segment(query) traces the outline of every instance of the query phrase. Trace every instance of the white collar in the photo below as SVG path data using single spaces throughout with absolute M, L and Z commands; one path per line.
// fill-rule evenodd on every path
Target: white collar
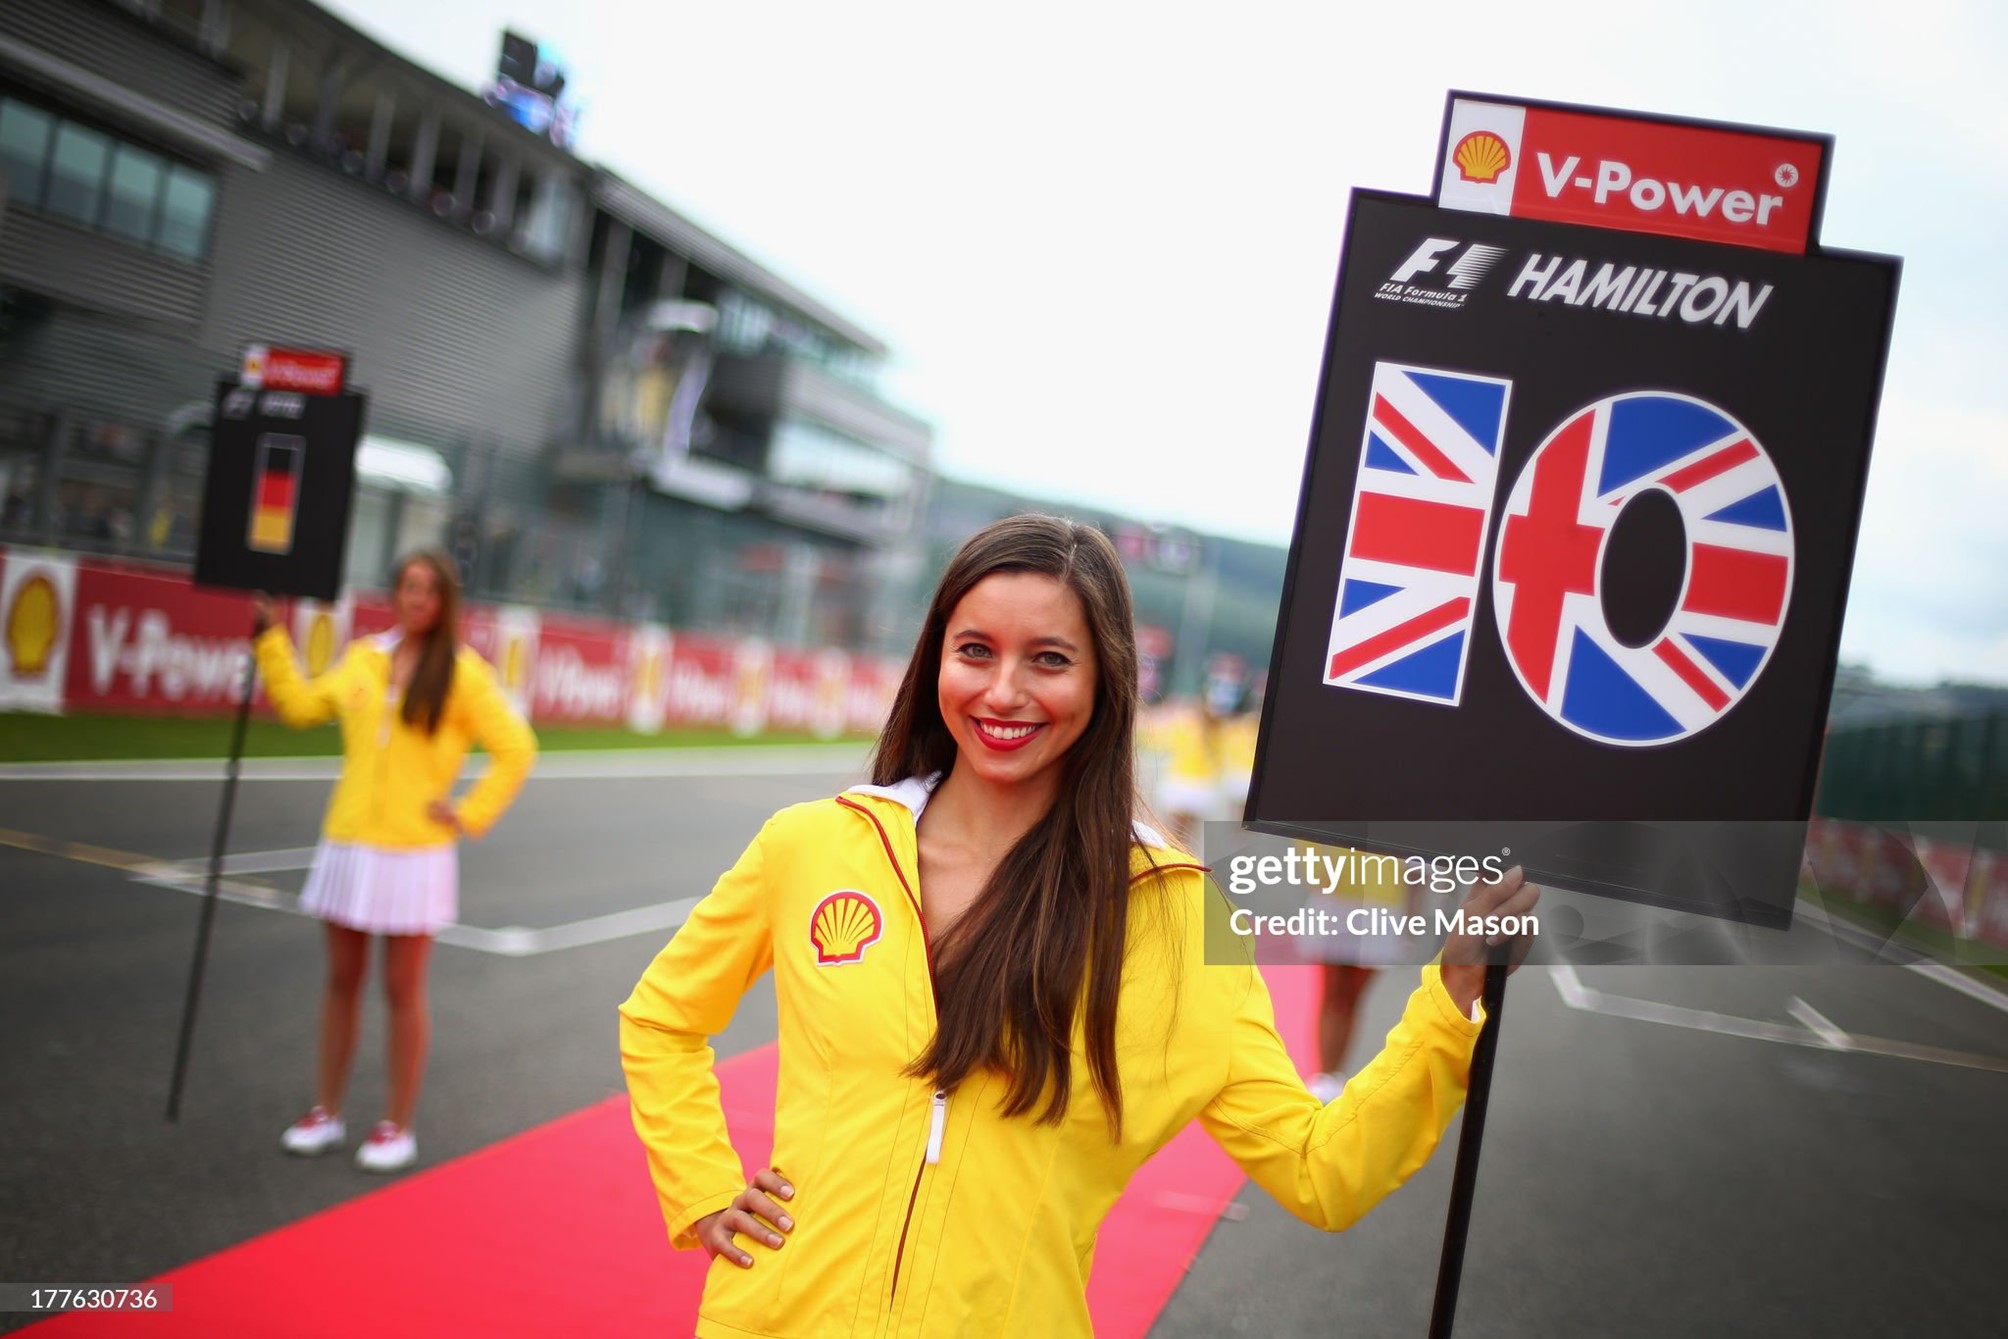
M 908 808 L 917 824 L 934 791 L 945 776 L 945 772 L 937 772 L 925 777 L 911 777 L 889 786 L 862 784 L 851 787 L 846 793 L 864 794 L 892 800 Z
M 861 784 L 850 787 L 846 793 L 869 795 L 894 801 L 909 809 L 916 825 L 933 794 L 945 776 L 942 771 L 925 777 L 913 776 L 889 786 Z M 1163 834 L 1153 827 L 1138 820 L 1133 820 L 1132 829 L 1135 840 L 1148 847 L 1169 849 L 1171 844 Z
M 394 628 L 384 632 L 373 635 L 369 639 L 376 648 L 387 654 L 393 652 L 401 642 L 403 634 L 400 629 Z

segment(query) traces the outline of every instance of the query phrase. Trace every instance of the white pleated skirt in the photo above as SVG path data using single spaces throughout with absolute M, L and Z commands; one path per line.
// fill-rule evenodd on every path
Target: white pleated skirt
M 457 919 L 457 844 L 450 844 L 409 850 L 389 850 L 361 844 L 323 840 L 319 843 L 301 899 L 301 910 L 333 923 L 372 934 L 434 934 Z

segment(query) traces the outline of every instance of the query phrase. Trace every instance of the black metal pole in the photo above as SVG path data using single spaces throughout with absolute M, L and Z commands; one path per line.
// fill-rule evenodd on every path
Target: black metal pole
M 196 943 L 189 976 L 167 1109 L 168 1122 L 177 1122 L 219 889 L 256 676 L 255 657 L 247 655 L 245 670 L 211 854 L 206 890 L 200 914 Z
M 1461 1130 L 1429 1333 L 1431 1339 L 1448 1339 L 1452 1332 L 1493 1071 L 1508 968 L 1501 962 L 1487 965 L 1482 994 L 1486 1019 L 1474 1049 L 1466 1107 Z

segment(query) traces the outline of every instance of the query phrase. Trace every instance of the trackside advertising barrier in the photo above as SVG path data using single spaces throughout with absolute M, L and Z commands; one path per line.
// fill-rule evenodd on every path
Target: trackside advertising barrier
M 1821 896 L 1859 903 L 1877 910 L 1877 922 L 1935 930 L 1959 943 L 1963 956 L 1975 961 L 1999 961 L 1999 956 L 1979 948 L 2008 949 L 2008 853 L 1988 845 L 1970 822 L 1931 825 L 1953 830 L 1933 836 L 1905 823 L 1882 824 L 1818 817 L 1811 821 L 1807 844 L 1808 873 Z
M 512 699 L 534 724 L 627 727 L 646 734 L 672 727 L 724 727 L 749 737 L 772 729 L 831 737 L 877 729 L 898 685 L 901 663 L 842 651 L 780 648 L 752 638 L 696 633 L 517 606 L 468 604 L 463 619 L 464 641 L 493 664 Z M 245 596 L 197 588 L 183 572 L 44 550 L 0 547 L 0 710 L 220 717 L 234 708 L 248 646 Z M 332 603 L 303 599 L 282 602 L 280 615 L 309 674 L 326 671 L 350 640 L 388 630 L 396 621 L 386 593 L 348 592 Z

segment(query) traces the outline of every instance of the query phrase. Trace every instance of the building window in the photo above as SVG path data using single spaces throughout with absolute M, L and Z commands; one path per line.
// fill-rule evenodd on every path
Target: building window
M 193 264 L 206 254 L 217 189 L 213 175 L 169 160 L 159 154 L 12 98 L 0 98 L 0 170 L 7 178 L 9 204 L 39 209 L 68 221 Z
M 723 352 L 747 356 L 776 352 L 808 363 L 867 391 L 874 390 L 876 366 L 865 351 L 842 343 L 827 333 L 779 313 L 758 300 L 736 290 L 726 289 L 720 297 L 717 342 Z
M 38 206 L 42 203 L 42 190 L 55 120 L 50 114 L 10 98 L 0 100 L 0 171 L 5 173 L 11 203 Z
M 152 235 L 156 210 L 167 165 L 161 157 L 130 145 L 120 144 L 114 152 L 103 224 L 107 231 L 126 240 L 145 245 Z
M 193 262 L 201 260 L 205 252 L 215 194 L 214 181 L 205 175 L 175 164 L 168 171 L 156 239 L 158 248 L 181 259 Z
M 767 473 L 775 482 L 810 492 L 868 511 L 897 505 L 914 491 L 917 481 L 914 466 L 878 448 L 813 423 L 784 418 L 775 429 Z
M 555 172 L 539 176 L 527 209 L 519 214 L 521 226 L 516 239 L 517 247 L 534 258 L 550 263 L 562 260 L 571 229 L 575 202 L 571 187 L 564 177 Z
M 774 313 L 764 305 L 729 288 L 722 294 L 717 335 L 719 346 L 727 352 L 745 355 L 756 355 L 764 351 L 776 321 Z
M 107 136 L 73 123 L 63 122 L 57 126 L 44 208 L 55 215 L 86 225 L 97 223 L 111 143 Z

